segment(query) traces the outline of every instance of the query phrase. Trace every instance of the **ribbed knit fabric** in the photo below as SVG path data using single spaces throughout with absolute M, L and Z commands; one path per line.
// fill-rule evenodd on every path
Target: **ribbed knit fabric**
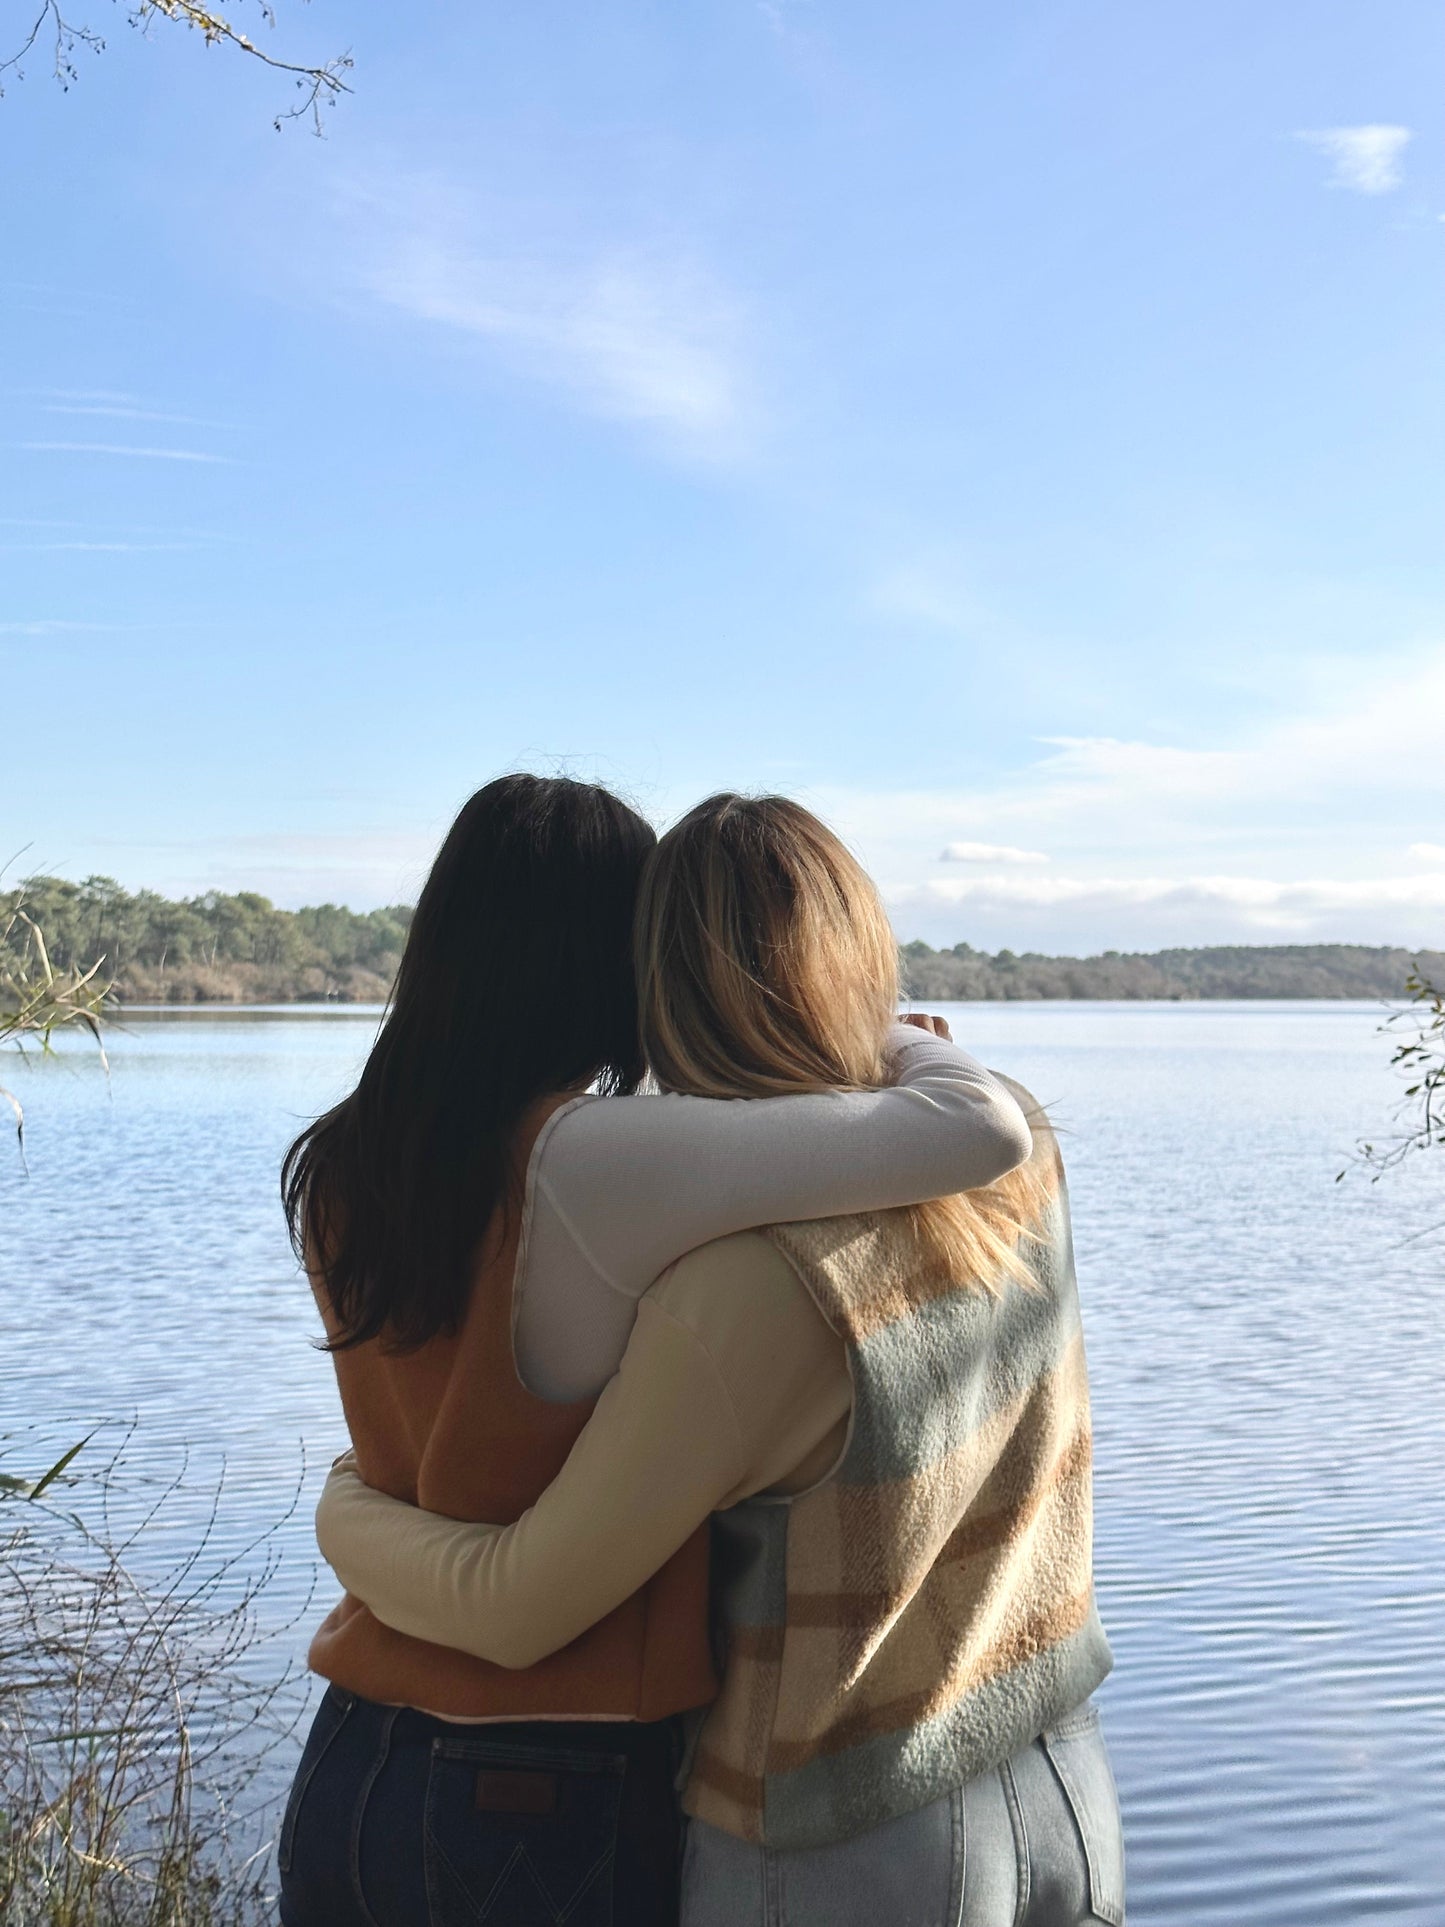
M 688 1813 L 746 1839 L 786 1848 L 829 1844 L 923 1805 L 1003 1761 L 1087 1698 L 1112 1665 L 1092 1594 L 1091 1416 L 1063 1170 L 1052 1132 L 1036 1125 L 1034 1157 L 1051 1196 L 1041 1239 L 1021 1247 L 1038 1289 L 1007 1283 L 999 1296 L 924 1272 L 895 1213 L 775 1227 L 769 1232 L 847 1345 L 855 1398 L 851 1435 L 839 1467 L 819 1486 L 793 1500 L 749 1499 L 714 1520 L 714 1582 L 728 1641 L 723 1690 L 702 1727 L 683 1801 Z
M 479 1271 L 461 1330 L 399 1355 L 376 1341 L 332 1355 L 361 1476 L 378 1491 L 455 1519 L 510 1524 L 537 1500 L 565 1462 L 596 1401 L 550 1404 L 526 1390 L 516 1371 L 512 1337 L 512 1296 L 519 1235 L 515 1212 L 510 1235 Z M 323 1677 L 364 1698 L 467 1719 L 601 1718 L 655 1720 L 705 1704 L 716 1690 L 708 1628 L 708 1542 L 705 1528 L 693 1536 L 644 1588 L 570 1644 L 532 1667 L 514 1670 L 395 1631 L 348 1594 L 311 1640 L 308 1664 Z M 520 1173 L 547 1117 L 566 1100 L 559 1098 L 534 1109 L 515 1149 Z

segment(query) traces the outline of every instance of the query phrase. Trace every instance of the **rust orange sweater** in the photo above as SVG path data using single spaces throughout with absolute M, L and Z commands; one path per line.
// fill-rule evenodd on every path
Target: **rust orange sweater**
M 593 1399 L 559 1406 L 529 1393 L 517 1375 L 512 1344 L 512 1289 L 519 1236 L 514 1213 L 512 1230 L 480 1266 L 462 1327 L 408 1354 L 389 1353 L 379 1341 L 333 1354 L 344 1410 L 362 1477 L 381 1492 L 459 1520 L 510 1524 L 520 1517 L 557 1475 L 593 1409 Z M 568 1646 L 530 1667 L 514 1671 L 392 1630 L 348 1594 L 313 1637 L 308 1662 L 320 1675 L 365 1698 L 464 1719 L 603 1718 L 652 1720 L 708 1703 L 717 1691 L 709 1644 L 707 1532 L 695 1534 L 642 1589 Z M 567 1099 L 559 1097 L 534 1106 L 514 1147 L 521 1170 L 548 1115 Z M 323 1289 L 317 1288 L 323 1319 L 330 1319 Z

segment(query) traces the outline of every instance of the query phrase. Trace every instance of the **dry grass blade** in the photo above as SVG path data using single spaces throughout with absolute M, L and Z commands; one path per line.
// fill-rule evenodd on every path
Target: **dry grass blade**
M 111 999 L 112 982 L 102 976 L 104 957 L 88 966 L 57 970 L 52 963 L 42 928 L 24 907 L 23 890 L 12 897 L 7 909 L 0 909 L 0 1046 L 8 1045 L 23 1054 L 28 1041 L 48 1052 L 54 1032 L 74 1027 L 85 1031 L 95 1042 L 103 1069 L 110 1070 L 100 1029 Z M 13 1111 L 22 1166 L 26 1171 L 23 1105 L 13 1091 L 0 1086 L 0 1095 Z
M 30 1501 L 38 1500 L 53 1483 L 64 1473 L 79 1454 L 95 1435 L 94 1430 L 67 1449 L 62 1455 L 41 1477 L 25 1496 Z
M 38 1037 L 44 1045 L 55 1030 L 78 1024 L 99 1039 L 99 1023 L 106 1011 L 111 985 L 101 978 L 104 957 L 84 969 L 78 966 L 59 972 L 53 967 L 41 928 L 17 901 L 11 907 L 0 930 L 0 1043 Z

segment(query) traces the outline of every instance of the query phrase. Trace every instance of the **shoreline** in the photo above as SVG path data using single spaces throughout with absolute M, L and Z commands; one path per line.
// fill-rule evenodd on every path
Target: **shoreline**
M 1327 996 L 1180 995 L 1161 997 L 1095 996 L 974 997 L 918 996 L 904 1000 L 911 1009 L 990 1008 L 1024 1005 L 1035 1008 L 1054 1005 L 1166 1009 L 1216 1007 L 1254 1008 L 1347 1007 L 1384 1013 L 1410 1007 L 1404 995 L 1393 999 L 1350 993 Z M 188 1002 L 117 1004 L 107 1016 L 108 1023 L 119 1027 L 135 1017 L 146 1021 L 211 1017 L 257 1018 L 380 1019 L 388 1007 L 383 1003 L 304 1000 L 285 1002 L 243 1003 L 231 1000 L 193 1000 Z

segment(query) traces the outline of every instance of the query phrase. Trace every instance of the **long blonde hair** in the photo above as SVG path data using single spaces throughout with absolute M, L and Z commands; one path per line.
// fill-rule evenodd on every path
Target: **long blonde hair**
M 883 1086 L 887 1038 L 900 996 L 895 936 L 871 879 L 834 833 L 802 806 L 788 799 L 722 793 L 700 803 L 663 836 L 644 873 L 636 923 L 637 970 L 644 1051 L 663 1089 L 715 1097 L 755 1097 Z M 1038 1147 L 1035 1156 L 991 1186 L 907 1208 L 897 1215 L 910 1226 L 922 1264 L 996 1294 L 1005 1279 L 1034 1283 L 1019 1246 L 1036 1234 L 1051 1194 L 1051 1162 Z

